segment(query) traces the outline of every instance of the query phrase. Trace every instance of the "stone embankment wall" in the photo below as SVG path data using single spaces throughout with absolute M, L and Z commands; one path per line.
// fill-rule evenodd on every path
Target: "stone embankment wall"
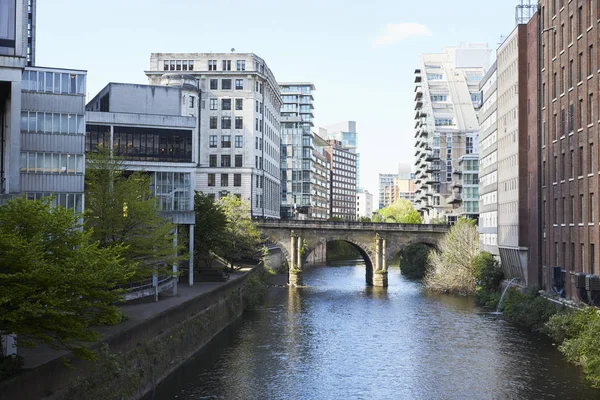
M 151 391 L 161 381 L 182 364 L 243 313 L 248 299 L 252 297 L 248 292 L 257 279 L 264 279 L 264 269 L 258 266 L 242 277 L 223 284 L 210 292 L 203 294 L 112 336 L 100 347 L 98 361 L 94 363 L 73 359 L 73 368 L 66 368 L 62 359 L 56 359 L 0 384 L 0 399 L 49 399 L 53 400 L 74 399 L 98 400 L 115 399 L 139 399 Z M 272 254 L 272 268 L 280 267 L 276 263 L 280 256 Z

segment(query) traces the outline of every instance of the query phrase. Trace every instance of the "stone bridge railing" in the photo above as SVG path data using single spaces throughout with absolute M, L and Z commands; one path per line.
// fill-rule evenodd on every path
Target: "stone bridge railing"
M 449 225 L 433 224 L 407 224 L 385 223 L 361 222 L 341 222 L 325 221 L 303 220 L 258 220 L 258 227 L 271 228 L 294 229 L 309 229 L 332 230 L 378 231 L 409 232 L 430 232 L 447 233 L 450 227 Z

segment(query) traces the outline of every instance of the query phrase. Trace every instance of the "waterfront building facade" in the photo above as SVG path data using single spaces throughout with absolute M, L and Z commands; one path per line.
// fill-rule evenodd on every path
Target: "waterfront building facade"
M 162 85 L 168 76 L 184 74 L 192 76 L 197 82 L 196 87 L 201 91 L 199 133 L 199 153 L 198 168 L 194 182 L 194 189 L 218 197 L 233 193 L 250 203 L 252 217 L 280 219 L 281 183 L 281 134 L 280 115 L 282 104 L 279 86 L 264 60 L 252 53 L 152 53 L 150 67 L 146 74 L 151 85 Z
M 357 189 L 360 188 L 360 155 L 358 151 L 358 135 L 355 121 L 344 121 L 338 123 L 322 127 L 318 135 L 327 140 L 334 140 L 340 142 L 342 146 L 346 148 L 353 153 L 356 154 L 356 166 L 357 170 L 356 177 L 357 180 L 356 185 Z
M 357 194 L 357 219 L 364 218 L 372 218 L 373 214 L 373 195 L 367 190 L 363 188 L 359 188 Z
M 356 182 L 357 169 L 356 165 L 357 159 L 357 155 L 349 148 L 344 147 L 340 141 L 332 140 L 328 140 L 329 145 L 325 150 L 331 166 L 330 212 L 330 216 L 334 218 L 340 218 L 346 221 L 352 221 L 356 220 Z
M 541 262 L 543 268 L 542 281 L 546 288 L 554 287 L 560 277 L 553 276 L 554 267 L 562 268 L 565 293 L 567 297 L 576 298 L 581 282 L 576 279 L 578 273 L 590 275 L 598 274 L 600 231 L 598 227 L 600 220 L 598 201 L 600 193 L 600 169 L 599 164 L 600 138 L 599 134 L 600 116 L 599 100 L 600 62 L 598 57 L 600 44 L 600 8 L 597 1 L 564 1 L 542 0 L 540 4 L 538 33 L 541 38 L 541 107 L 541 158 L 542 228 L 543 248 Z
M 476 111 L 481 105 L 481 95 L 479 89 L 479 83 L 483 77 L 489 64 L 489 53 L 486 45 L 465 45 L 455 48 L 446 48 L 443 53 L 421 55 L 419 68 L 415 70 L 415 141 L 416 207 L 426 222 L 436 219 L 443 219 L 453 224 L 460 216 L 476 216 L 478 212 L 478 202 L 472 202 L 472 209 L 465 209 L 461 195 L 460 159 L 465 155 L 478 154 L 478 137 L 479 125 Z
M 328 205 L 323 206 L 323 199 L 313 198 L 313 170 L 319 167 L 312 164 L 319 158 L 314 154 L 313 135 L 313 120 L 314 116 L 313 95 L 315 87 L 312 83 L 302 82 L 279 83 L 281 94 L 282 103 L 281 112 L 281 206 L 281 218 L 311 219 L 327 219 L 328 211 Z
M 495 256 L 499 256 L 497 235 L 498 225 L 498 186 L 497 177 L 498 173 L 497 152 L 498 145 L 497 141 L 498 131 L 497 127 L 498 111 L 497 72 L 497 64 L 495 62 L 480 83 L 480 88 L 482 95 L 482 106 L 479 112 L 480 131 L 479 146 L 479 196 L 480 200 L 479 207 L 480 214 L 479 219 L 480 246 L 481 250 L 489 252 Z
M 23 194 L 30 199 L 54 196 L 54 204 L 72 208 L 78 212 L 83 212 L 84 160 L 86 71 L 33 66 L 35 58 L 35 2 L 30 0 L 16 1 L 1 0 L 0 6 L 0 201 Z

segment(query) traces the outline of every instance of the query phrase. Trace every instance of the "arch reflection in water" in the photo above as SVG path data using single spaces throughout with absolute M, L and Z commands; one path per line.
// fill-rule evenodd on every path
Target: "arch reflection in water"
M 404 281 L 397 269 L 391 269 L 388 290 L 366 287 L 363 279 L 365 265 L 317 267 L 307 270 L 305 276 L 308 287 L 299 289 L 274 288 L 269 292 L 264 306 L 245 314 L 239 322 L 219 335 L 207 348 L 158 387 L 154 398 L 158 400 L 211 398 L 240 399 L 538 399 L 544 398 L 581 399 L 600 398 L 600 392 L 589 387 L 578 369 L 566 363 L 548 341 L 503 322 L 487 319 L 466 298 L 426 294 L 418 283 Z

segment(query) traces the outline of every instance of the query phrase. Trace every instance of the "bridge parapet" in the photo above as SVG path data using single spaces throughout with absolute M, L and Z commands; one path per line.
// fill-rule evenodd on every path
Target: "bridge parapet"
M 361 222 L 341 222 L 325 221 L 303 220 L 262 220 L 258 222 L 258 227 L 271 228 L 306 229 L 341 230 L 370 231 L 419 232 L 436 232 L 447 233 L 450 227 L 449 225 L 433 224 L 407 224 L 385 223 Z

